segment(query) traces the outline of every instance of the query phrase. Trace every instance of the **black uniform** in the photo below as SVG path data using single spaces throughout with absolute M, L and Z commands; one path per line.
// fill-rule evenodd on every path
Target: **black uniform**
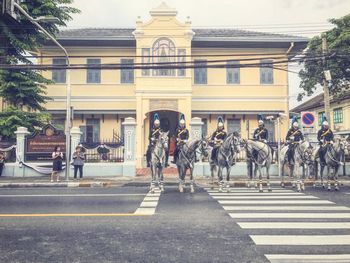
M 216 160 L 217 155 L 217 151 L 218 149 L 221 145 L 224 139 L 226 138 L 227 134 L 224 130 L 218 130 L 218 129 L 212 134 L 211 139 L 211 144 L 213 147 L 212 153 L 211 154 L 211 158 L 213 161 Z
M 332 141 L 333 141 L 334 137 L 333 133 L 330 128 L 325 129 L 323 126 L 318 132 L 317 137 L 318 140 L 320 145 L 319 153 L 321 164 L 325 165 L 325 154 L 327 151 L 328 144 Z
M 185 143 L 185 141 L 189 139 L 189 132 L 187 128 L 185 126 L 184 128 L 179 127 L 176 131 L 176 138 L 177 142 L 176 143 L 176 147 L 174 153 L 174 161 L 172 162 L 176 163 L 178 156 L 180 150 Z
M 298 128 L 290 128 L 288 132 L 285 140 L 289 142 L 288 157 L 288 161 L 290 164 L 294 164 L 294 151 L 297 144 L 299 142 L 304 140 L 304 137 L 300 129 Z
M 147 163 L 147 167 L 149 167 L 150 166 L 151 156 L 152 151 L 156 141 L 158 140 L 161 133 L 162 133 L 162 130 L 159 126 L 158 128 L 154 127 L 151 131 L 149 137 L 149 145 L 146 154 Z
M 261 127 L 256 128 L 253 135 L 253 139 L 261 141 L 265 141 L 264 142 L 268 140 L 268 130 L 263 126 Z M 252 154 L 250 157 L 254 157 L 252 158 L 257 159 L 258 155 L 258 153 L 257 151 L 253 149 Z M 248 169 L 252 169 L 250 168 L 248 167 Z

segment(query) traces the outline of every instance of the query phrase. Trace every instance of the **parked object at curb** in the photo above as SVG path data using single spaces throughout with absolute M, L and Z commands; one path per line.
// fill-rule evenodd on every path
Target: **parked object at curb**
M 5 162 L 5 158 L 4 153 L 0 152 L 0 177 L 2 174 L 3 169 Z

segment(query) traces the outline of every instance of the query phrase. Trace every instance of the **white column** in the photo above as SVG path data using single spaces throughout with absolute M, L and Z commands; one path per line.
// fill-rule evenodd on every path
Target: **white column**
M 124 155 L 123 172 L 123 176 L 136 176 L 136 157 L 135 159 L 136 151 L 136 121 L 134 118 L 130 117 L 125 119 L 125 120 L 122 124 L 124 127 Z
M 29 130 L 25 127 L 18 127 L 16 132 L 15 130 L 16 138 L 16 142 L 17 140 L 16 147 L 16 163 L 18 163 L 22 161 L 24 161 L 25 149 L 25 139 L 26 135 L 31 134 L 27 131 Z
M 74 152 L 76 147 L 80 142 L 82 131 L 81 133 L 80 128 L 76 127 L 73 127 L 70 132 L 71 136 L 71 151 Z M 71 159 L 72 161 L 72 157 L 71 155 Z

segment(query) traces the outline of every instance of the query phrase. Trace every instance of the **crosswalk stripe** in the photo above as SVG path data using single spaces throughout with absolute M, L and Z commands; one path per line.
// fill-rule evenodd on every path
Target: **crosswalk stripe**
M 278 200 L 285 199 L 319 199 L 318 197 L 312 196 L 308 196 L 304 195 L 306 196 L 212 196 L 213 198 L 221 200 L 226 199 L 233 199 L 231 200 L 238 199 L 244 199 L 249 200 L 256 199 L 260 200 L 267 199 L 280 199 Z
M 250 235 L 255 244 L 260 245 L 299 245 L 297 246 L 306 245 L 315 245 L 319 246 L 324 245 L 350 245 L 350 235 Z
M 258 193 L 260 192 L 256 189 L 239 189 L 231 188 L 229 193 Z M 274 190 L 271 192 L 269 192 L 266 190 L 265 189 L 263 193 L 296 193 L 292 190 Z M 225 193 L 223 192 L 225 191 L 221 192 L 217 190 L 207 190 L 208 193 Z
M 218 193 L 207 193 L 211 196 L 302 196 L 306 195 L 304 193 L 296 192 L 288 192 L 286 193 L 282 192 L 276 193 L 266 192 L 260 193 L 256 192 L 248 193 L 237 193 L 233 192 L 227 193 L 222 193 L 216 192 Z
M 350 262 L 350 254 L 340 254 L 332 255 L 326 254 L 309 255 L 311 254 L 303 255 L 298 255 L 292 254 L 294 255 L 278 254 L 266 254 L 265 257 L 272 263 L 298 263 L 302 262 L 307 263 L 330 263 L 328 262 L 337 263 L 346 263 Z
M 305 210 L 310 211 L 308 210 L 317 211 L 332 211 L 336 210 L 339 211 L 343 210 L 345 211 L 349 211 L 350 209 L 349 207 L 342 206 L 338 206 L 334 205 L 335 206 L 223 206 L 223 208 L 227 211 L 232 211 L 232 210 L 236 211 L 241 210 L 258 211 L 262 211 L 267 210 L 275 211 L 277 210 L 286 211 L 290 210 L 291 211 L 295 211 L 299 210 L 301 211 Z
M 335 218 L 346 219 L 350 218 L 350 213 L 300 213 L 296 213 L 293 212 L 289 213 L 229 213 L 229 215 L 233 218 L 262 218 L 260 219 L 267 218 L 269 219 L 274 218 L 282 218 L 286 219 L 290 218 L 293 219 L 298 218 L 302 219 L 305 218 L 315 218 L 326 219 Z
M 246 229 L 350 229 L 350 222 L 237 222 L 237 223 L 241 228 Z
M 334 204 L 333 202 L 326 200 L 219 200 L 217 201 L 221 204 L 315 204 L 313 205 L 322 204 Z

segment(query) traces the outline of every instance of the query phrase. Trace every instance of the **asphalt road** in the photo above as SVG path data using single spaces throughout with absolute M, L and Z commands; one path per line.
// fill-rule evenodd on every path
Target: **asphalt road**
M 148 188 L 145 184 L 130 184 L 125 186 L 112 188 L 8 189 L 0 189 L 0 262 L 270 262 L 293 262 L 306 262 L 305 255 L 315 258 L 319 253 L 326 262 L 349 262 L 346 254 L 350 254 L 350 187 L 343 187 L 340 192 L 330 192 L 320 189 L 308 189 L 305 194 L 299 194 L 290 189 L 276 189 L 271 193 L 258 194 L 254 189 L 236 188 L 229 193 L 219 193 L 215 190 L 197 188 L 195 194 L 186 193 L 180 194 L 175 185 L 166 186 L 166 193 L 149 195 Z M 346 260 L 339 261 L 342 256 Z

